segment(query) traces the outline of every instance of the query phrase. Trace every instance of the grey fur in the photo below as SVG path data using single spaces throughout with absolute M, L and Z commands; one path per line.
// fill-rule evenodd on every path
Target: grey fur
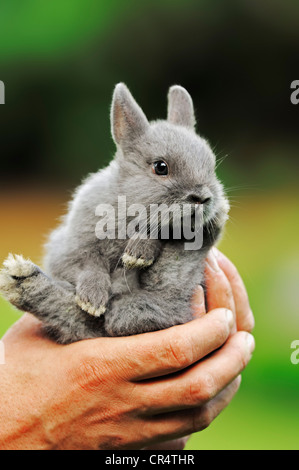
M 196 124 L 194 111 L 193 104 L 191 97 L 187 91 L 181 86 L 176 85 L 169 88 L 168 99 L 168 113 L 167 120 L 171 123 L 181 125 L 194 130 Z
M 67 212 L 60 225 L 51 235 L 46 247 L 44 271 L 20 257 L 9 257 L 0 275 L 0 292 L 18 308 L 32 313 L 42 321 L 48 334 L 58 342 L 65 343 L 98 336 L 123 336 L 161 329 L 192 320 L 190 299 L 196 285 L 204 283 L 204 262 L 210 248 L 218 238 L 226 220 L 229 207 L 221 184 L 215 176 L 215 157 L 207 142 L 194 132 L 195 120 L 192 99 L 185 89 L 178 86 L 171 87 L 168 96 L 168 120 L 149 122 L 125 85 L 117 84 L 114 93 L 111 112 L 112 135 L 117 146 L 116 156 L 108 167 L 88 177 L 76 191 Z M 188 251 L 184 249 L 184 240 L 128 240 L 112 239 L 100 240 L 95 236 L 95 227 L 98 221 L 94 211 L 97 205 L 107 203 L 116 208 L 119 195 L 126 195 L 128 205 L 138 202 L 148 207 L 152 204 L 185 204 L 194 195 L 204 199 L 209 195 L 210 201 L 204 204 L 204 245 L 199 251 Z M 164 178 L 153 173 L 151 164 L 160 159 L 167 161 L 170 170 L 169 177 Z M 101 314 L 99 319 L 89 314 Z

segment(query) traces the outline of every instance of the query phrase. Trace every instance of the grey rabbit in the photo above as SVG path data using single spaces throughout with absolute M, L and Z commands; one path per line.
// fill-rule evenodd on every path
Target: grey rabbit
M 195 117 L 192 99 L 183 87 L 176 85 L 169 88 L 167 120 L 149 121 L 124 84 L 120 83 L 115 87 L 111 109 L 111 121 L 112 133 L 117 149 L 115 156 L 108 167 L 88 177 L 76 191 L 61 224 L 50 236 L 47 244 L 43 272 L 38 266 L 18 255 L 9 255 L 0 273 L 0 292 L 17 308 L 31 313 L 41 320 L 47 334 L 57 342 L 65 344 L 84 339 L 105 336 L 125 336 L 163 329 L 192 320 L 191 297 L 197 284 L 204 285 L 204 272 L 205 260 L 209 250 L 218 239 L 228 216 L 229 205 L 222 186 L 215 175 L 215 157 L 208 143 L 195 132 Z M 196 250 L 186 249 L 186 239 L 172 236 L 174 228 L 182 219 L 181 209 L 169 221 L 170 229 L 169 238 L 164 239 L 160 236 L 163 220 L 156 225 L 156 237 L 122 237 L 98 239 L 96 228 L 99 218 L 96 214 L 96 208 L 101 204 L 108 204 L 117 211 L 120 195 L 126 196 L 127 206 L 138 203 L 147 209 L 152 205 L 175 204 L 180 208 L 189 203 L 195 211 L 202 208 L 203 240 L 201 248 Z

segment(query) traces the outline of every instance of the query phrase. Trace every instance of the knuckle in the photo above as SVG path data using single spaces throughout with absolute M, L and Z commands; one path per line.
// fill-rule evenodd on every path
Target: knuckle
M 187 338 L 183 337 L 180 335 L 176 334 L 176 336 L 169 338 L 164 350 L 165 357 L 168 365 L 173 368 L 178 369 L 186 367 L 193 362 L 193 356 L 192 347 L 189 342 Z
M 254 328 L 255 324 L 254 317 L 251 311 L 250 311 L 246 317 L 242 326 L 242 328 L 244 331 L 251 332 Z
M 189 392 L 191 404 L 198 405 L 207 402 L 211 400 L 215 394 L 215 382 L 214 378 L 210 373 L 206 373 L 206 374 L 196 381 L 191 382 L 190 387 L 190 392 Z
M 198 381 L 193 381 L 190 383 L 189 392 L 189 401 L 191 405 L 196 405 L 200 404 L 202 400 L 201 392 Z
M 206 407 L 203 411 L 201 417 L 200 426 L 201 424 L 201 430 L 207 429 L 209 427 L 213 420 L 213 415 L 210 408 L 208 407 Z
M 216 319 L 215 322 L 215 328 L 214 333 L 216 342 L 220 344 L 222 344 L 226 341 L 228 337 L 230 332 L 230 328 L 229 323 L 225 320 Z
M 211 373 L 207 372 L 202 378 L 200 383 L 202 400 L 205 402 L 211 400 L 215 394 L 215 381 L 214 377 Z
M 212 422 L 214 418 L 211 408 L 209 406 L 205 406 L 200 409 L 198 413 L 195 413 L 194 420 L 193 428 L 193 432 L 196 432 L 201 431 L 208 428 Z
M 239 345 L 234 345 L 233 349 L 233 353 L 236 361 L 237 363 L 238 370 L 241 371 L 247 366 L 248 360 L 248 356 L 243 348 Z

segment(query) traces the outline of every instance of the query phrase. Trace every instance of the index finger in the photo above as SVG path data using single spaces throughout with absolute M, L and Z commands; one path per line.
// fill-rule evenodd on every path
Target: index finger
M 181 370 L 193 364 L 220 347 L 225 343 L 231 332 L 234 322 L 233 313 L 226 309 L 216 309 L 199 319 L 193 320 L 188 323 L 155 332 L 147 333 L 134 336 L 119 338 L 114 339 L 119 340 L 118 347 L 114 349 L 115 354 L 121 347 L 121 357 L 117 359 L 122 362 L 122 370 L 127 379 L 135 381 L 162 376 Z

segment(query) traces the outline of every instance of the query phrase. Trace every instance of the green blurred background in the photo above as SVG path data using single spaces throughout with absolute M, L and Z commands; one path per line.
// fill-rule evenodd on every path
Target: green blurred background
M 110 136 L 109 108 L 114 85 L 121 80 L 126 83 L 150 119 L 166 117 L 166 95 L 169 86 L 176 83 L 185 86 L 192 95 L 196 108 L 199 132 L 209 140 L 219 159 L 226 157 L 217 170 L 227 189 L 232 203 L 231 219 L 220 247 L 236 264 L 247 286 L 256 321 L 256 351 L 248 369 L 244 372 L 241 389 L 235 399 L 208 429 L 193 436 L 188 445 L 188 449 L 299 449 L 299 366 L 291 363 L 291 342 L 299 338 L 299 307 L 298 189 L 299 107 L 290 103 L 290 83 L 299 78 L 298 56 L 299 36 L 299 3 L 293 0 L 182 0 L 120 1 L 71 0 L 44 2 L 37 0 L 2 0 L 0 4 L 0 79 L 6 84 L 6 104 L 0 107 L 0 145 L 1 165 L 0 188 L 1 232 L 0 263 L 9 252 L 21 253 L 39 263 L 45 238 L 63 213 L 71 193 L 83 176 L 104 166 L 113 157 L 114 145 Z M 20 316 L 1 298 L 0 335 Z

